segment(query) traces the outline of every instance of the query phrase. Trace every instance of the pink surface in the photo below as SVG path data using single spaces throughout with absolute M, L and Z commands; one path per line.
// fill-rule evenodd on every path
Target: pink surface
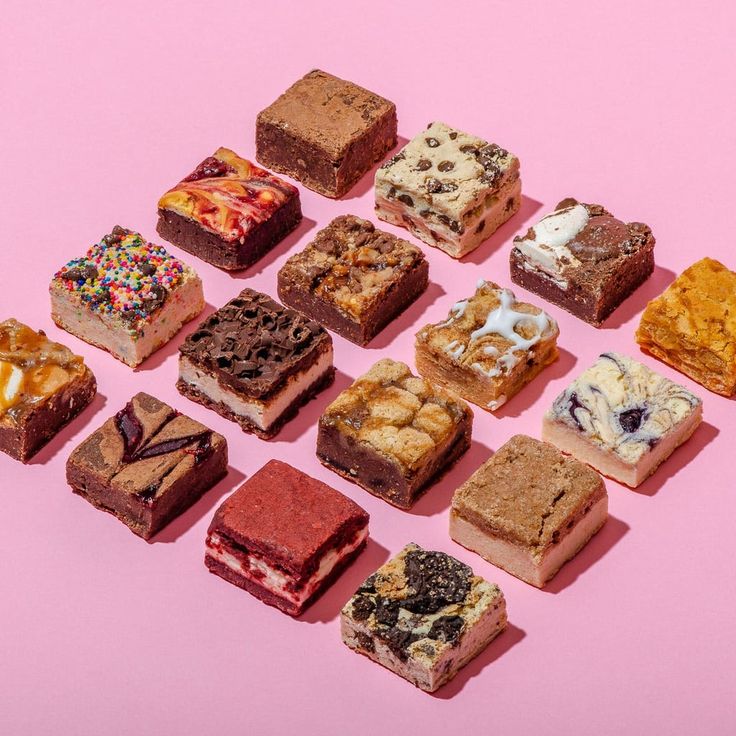
M 0 455 L 0 733 L 10 736 L 56 734 L 434 734 L 470 731 L 499 734 L 731 734 L 736 729 L 735 684 L 732 461 L 735 406 L 640 353 L 632 338 L 642 306 L 688 264 L 707 253 L 736 269 L 733 242 L 734 105 L 733 14 L 726 3 L 617 2 L 602 11 L 581 0 L 558 3 L 362 3 L 34 3 L 5 1 L 0 29 L 2 231 L 0 317 L 17 316 L 83 354 L 98 377 L 100 397 L 27 467 Z M 176 340 L 136 371 L 52 326 L 46 287 L 53 272 L 119 222 L 154 239 L 157 197 L 221 144 L 252 157 L 255 114 L 313 66 L 350 78 L 396 101 L 404 140 L 437 118 L 497 142 L 520 155 L 525 196 L 521 212 L 463 263 L 427 247 L 432 285 L 425 296 L 365 350 L 335 338 L 338 380 L 268 445 L 176 394 Z M 495 416 L 477 411 L 472 449 L 410 514 L 397 511 L 321 467 L 314 454 L 316 419 L 328 400 L 380 356 L 412 361 L 413 333 L 486 277 L 508 285 L 509 240 L 563 197 L 603 203 L 617 215 L 650 223 L 657 238 L 657 268 L 652 278 L 599 331 L 550 306 L 561 327 L 562 358 Z M 539 434 L 541 416 L 559 390 L 602 350 L 625 351 L 704 397 L 705 426 L 636 492 L 609 481 L 611 518 L 604 530 L 542 593 L 456 546 L 447 535 L 447 510 L 453 489 L 513 433 Z M 372 542 L 361 558 L 301 620 L 292 620 L 208 573 L 202 563 L 204 533 L 216 504 L 271 456 L 288 461 L 354 498 L 371 513 Z M 503 588 L 508 600 L 511 628 L 436 697 L 425 694 L 341 645 L 337 611 L 362 579 L 409 540 L 454 554 Z M 64 480 L 64 462 L 72 448 L 138 390 L 150 391 L 228 436 L 232 469 L 226 480 L 149 545 L 71 493 Z M 348 212 L 372 218 L 371 174 L 342 201 L 330 201 L 302 188 L 305 221 L 296 233 L 247 273 L 231 276 L 184 254 L 203 277 L 209 309 L 222 304 L 246 285 L 274 294 L 279 265 L 334 216 Z

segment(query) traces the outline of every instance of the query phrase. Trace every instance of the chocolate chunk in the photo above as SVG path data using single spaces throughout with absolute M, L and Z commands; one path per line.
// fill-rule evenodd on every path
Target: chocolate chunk
M 399 616 L 399 608 L 400 602 L 395 600 L 377 597 L 375 608 L 375 618 L 378 623 L 385 626 L 393 626 L 397 623 Z
M 104 236 L 101 240 L 102 243 L 106 245 L 113 245 L 122 241 L 126 235 L 132 234 L 131 231 L 118 225 L 115 225 L 111 233 Z
M 402 661 L 406 661 L 407 657 L 407 648 L 412 642 L 417 640 L 417 637 L 410 632 L 402 629 L 393 628 L 385 632 L 381 632 L 379 635 L 391 651 Z
M 373 639 L 368 635 L 360 631 L 356 631 L 355 633 L 358 644 L 360 648 L 367 652 L 375 652 L 375 645 Z
M 452 131 L 449 133 L 449 137 L 451 140 L 455 140 L 457 137 L 458 133 L 456 131 Z
M 458 187 L 457 183 L 453 182 L 442 182 L 436 178 L 429 178 L 426 182 L 426 188 L 428 192 L 433 194 L 442 193 L 448 193 L 456 190 Z
M 412 198 L 408 195 L 406 194 L 402 194 L 398 196 L 398 200 L 400 201 L 409 207 L 413 207 L 414 206 L 414 202 Z
M 66 280 L 74 281 L 76 282 L 81 281 L 83 282 L 89 279 L 93 281 L 98 278 L 98 272 L 96 268 L 90 264 L 84 265 L 80 265 L 64 272 L 61 276 Z
M 156 273 L 157 267 L 151 263 L 147 262 L 148 263 L 143 263 L 140 267 L 140 271 L 142 275 L 147 276 L 151 276 Z
M 442 160 L 438 165 L 438 170 L 444 173 L 450 171 L 454 169 L 454 163 L 447 160 Z
M 159 284 L 154 284 L 151 288 L 150 293 L 143 298 L 142 309 L 145 312 L 149 314 L 155 311 L 163 305 L 168 295 L 166 288 Z
M 366 620 L 373 612 L 375 608 L 374 602 L 368 596 L 359 596 L 353 601 L 352 606 L 353 618 L 358 621 Z
M 425 171 L 431 168 L 432 164 L 430 160 L 426 159 L 420 159 L 417 163 L 416 167 L 415 167 L 417 171 Z
M 455 616 L 442 616 L 434 621 L 427 635 L 429 639 L 441 640 L 451 644 L 456 642 L 459 638 L 464 626 L 464 621 L 462 617 L 454 615 Z
M 472 573 L 471 568 L 444 553 L 428 551 L 412 551 L 407 554 L 405 564 L 405 573 L 409 587 L 415 591 L 413 595 L 402 601 L 402 607 L 415 613 L 432 613 L 449 604 L 462 602 L 466 597 L 470 589 Z
M 439 146 L 440 144 L 438 140 L 433 137 L 429 137 L 425 139 L 426 143 L 430 148 L 434 148 Z
M 465 144 L 460 147 L 460 151 L 466 154 L 470 154 L 475 155 L 478 149 L 475 145 Z

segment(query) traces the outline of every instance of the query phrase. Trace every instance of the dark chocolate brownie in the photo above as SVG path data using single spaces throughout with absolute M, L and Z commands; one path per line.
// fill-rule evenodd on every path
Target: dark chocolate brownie
M 376 229 L 369 221 L 350 215 L 336 217 L 303 251 L 290 257 L 278 273 L 278 294 L 284 303 L 300 311 L 355 343 L 365 345 L 426 289 L 428 282 L 428 264 L 421 250 L 404 240 Z
M 308 187 L 324 195 L 335 198 L 342 197 L 378 161 L 396 145 L 397 118 L 395 104 L 363 88 L 319 70 L 313 70 L 295 83 L 273 103 L 258 115 L 256 131 L 256 158 L 263 165 L 296 178 Z

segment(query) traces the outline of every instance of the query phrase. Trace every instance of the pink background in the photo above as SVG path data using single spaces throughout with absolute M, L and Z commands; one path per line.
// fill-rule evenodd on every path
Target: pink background
M 733 13 L 727 3 L 619 1 L 600 11 L 584 0 L 555 3 L 362 3 L 72 2 L 53 4 L 5 0 L 0 28 L 2 231 L 0 317 L 18 317 L 83 354 L 99 379 L 100 396 L 27 467 L 0 456 L 0 733 L 11 735 L 77 734 L 433 734 L 475 731 L 498 734 L 731 734 L 736 727 L 734 681 L 733 452 L 734 406 L 639 352 L 632 338 L 642 307 L 690 263 L 708 253 L 736 269 L 733 251 L 734 113 Z M 52 326 L 46 288 L 54 270 L 119 223 L 155 239 L 157 197 L 221 144 L 252 157 L 255 114 L 313 66 L 353 80 L 396 101 L 404 140 L 437 118 L 497 142 L 520 155 L 525 195 L 522 211 L 463 263 L 427 248 L 432 283 L 426 295 L 364 351 L 336 337 L 337 381 L 268 445 L 176 394 L 176 339 L 136 372 Z M 409 514 L 397 511 L 321 467 L 314 454 L 316 418 L 327 402 L 380 356 L 412 361 L 413 334 L 421 324 L 438 319 L 483 276 L 507 285 L 509 240 L 567 195 L 651 224 L 658 240 L 655 275 L 599 331 L 550 306 L 560 323 L 562 358 L 495 416 L 478 411 L 471 451 Z M 539 434 L 541 416 L 556 394 L 602 350 L 622 350 L 691 388 L 704 399 L 706 421 L 691 441 L 635 492 L 608 481 L 611 517 L 605 528 L 544 592 L 533 589 L 455 545 L 447 536 L 447 510 L 453 490 L 513 433 Z M 372 541 L 363 556 L 305 616 L 294 621 L 208 573 L 202 563 L 204 534 L 215 505 L 270 457 L 286 460 L 351 496 L 371 513 Z M 361 580 L 409 540 L 454 554 L 502 587 L 508 599 L 511 628 L 446 688 L 428 696 L 341 645 L 337 611 Z M 148 390 L 228 436 L 232 468 L 227 479 L 149 545 L 71 493 L 64 480 L 64 463 L 71 449 L 138 390 Z M 304 224 L 248 273 L 232 276 L 186 255 L 203 277 L 209 310 L 222 304 L 247 285 L 275 294 L 276 272 L 285 259 L 338 213 L 372 216 L 372 173 L 342 201 L 331 201 L 302 188 Z

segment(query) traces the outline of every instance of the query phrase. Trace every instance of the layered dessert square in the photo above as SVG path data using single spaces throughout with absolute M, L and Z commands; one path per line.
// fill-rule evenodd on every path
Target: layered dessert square
M 262 601 L 294 617 L 303 612 L 362 550 L 368 537 L 368 514 L 359 506 L 339 492 L 283 462 L 271 460 L 257 472 L 221 505 L 210 524 L 206 540 L 205 564 L 211 572 L 244 589 Z
M 247 268 L 267 253 L 298 225 L 302 218 L 299 194 L 296 187 L 242 158 L 231 150 L 221 147 L 211 156 L 202 161 L 194 171 L 159 199 L 157 232 L 169 242 L 222 269 L 235 270 Z
M 543 419 L 542 438 L 591 466 L 603 474 L 631 487 L 639 486 L 676 448 L 690 437 L 702 420 L 702 400 L 686 389 L 627 356 L 613 352 L 603 354 L 559 395 Z
M 355 84 L 319 70 L 312 70 L 288 89 L 273 103 L 258 114 L 256 124 L 256 159 L 265 166 L 297 179 L 306 186 L 328 197 L 338 198 L 346 194 L 369 169 L 396 145 L 397 121 L 395 105 L 388 100 Z
M 727 396 L 733 395 L 736 390 L 736 274 L 718 261 L 706 257 L 687 269 L 658 297 L 648 304 L 642 316 L 635 338 L 643 349 L 714 392 Z
M 241 293 L 202 322 L 180 347 L 178 390 L 187 397 L 210 408 L 226 418 L 238 423 L 244 431 L 254 433 L 264 439 L 272 438 L 291 417 L 317 393 L 331 384 L 334 378 L 332 339 L 327 331 L 314 321 L 295 311 L 284 307 L 265 294 L 245 288 Z
M 149 394 L 139 392 L 123 408 L 107 421 L 71 453 L 66 466 L 67 480 L 73 491 L 84 498 L 97 508 L 112 514 L 139 536 L 149 539 L 189 507 L 226 474 L 228 457 L 226 439 Z
M 562 565 L 574 556 L 602 526 L 607 519 L 608 499 L 604 483 L 598 473 L 546 443 L 523 435 L 518 435 L 511 438 L 454 493 L 450 517 L 450 535 L 456 542 L 477 553 L 488 561 L 530 584 L 541 588 L 555 575 Z
M 443 552 L 425 550 L 415 544 L 410 544 L 368 578 L 341 611 L 341 638 L 348 647 L 380 664 L 425 691 L 432 693 L 453 678 L 461 668 L 482 651 L 507 625 L 506 603 L 502 592 L 497 586 L 474 574 L 470 567 Z
M 422 241 L 439 248 L 454 258 L 460 258 L 475 249 L 513 215 L 518 211 L 521 201 L 521 184 L 518 158 L 499 146 L 453 128 L 441 122 L 433 122 L 377 171 L 375 180 L 376 214 L 381 219 L 407 229 Z
M 369 221 L 346 214 L 335 219 L 317 234 L 314 240 L 302 251 L 290 257 L 278 273 L 278 294 L 283 303 L 294 308 L 355 343 L 365 345 L 424 291 L 428 284 L 428 264 L 421 250 L 404 240 L 376 229 Z
M 400 508 L 409 509 L 423 491 L 467 450 L 470 444 L 473 414 L 466 403 L 422 378 L 413 375 L 406 364 L 387 359 L 379 361 L 331 403 L 320 418 L 318 427 L 317 454 L 323 464 L 377 496 Z
M 649 227 L 639 222 L 623 223 L 598 204 L 586 204 L 569 198 L 560 202 L 554 211 L 543 218 L 523 235 L 515 238 L 510 257 L 511 281 L 597 327 L 639 286 L 650 276 L 654 268 L 654 250 L 655 240 Z
M 96 378 L 81 358 L 64 346 L 48 339 L 43 331 L 36 331 L 12 318 L 0 322 L 0 450 L 24 463 L 31 459 L 42 447 L 91 402 L 96 393 Z
M 556 341 L 559 333 L 557 322 L 537 306 L 517 301 L 513 292 L 489 281 L 479 280 L 474 296 L 456 302 L 443 322 L 426 325 L 417 333 L 415 342 L 416 364 L 419 373 L 481 407 L 493 411 L 499 408 L 558 357 Z
M 52 318 L 57 325 L 83 340 L 108 351 L 115 357 L 134 368 L 172 338 L 184 324 L 198 315 L 205 305 L 201 280 L 192 268 L 172 256 L 161 246 L 149 243 L 138 233 L 116 226 L 111 233 L 105 236 L 82 257 L 71 260 L 54 275 L 50 287 Z

